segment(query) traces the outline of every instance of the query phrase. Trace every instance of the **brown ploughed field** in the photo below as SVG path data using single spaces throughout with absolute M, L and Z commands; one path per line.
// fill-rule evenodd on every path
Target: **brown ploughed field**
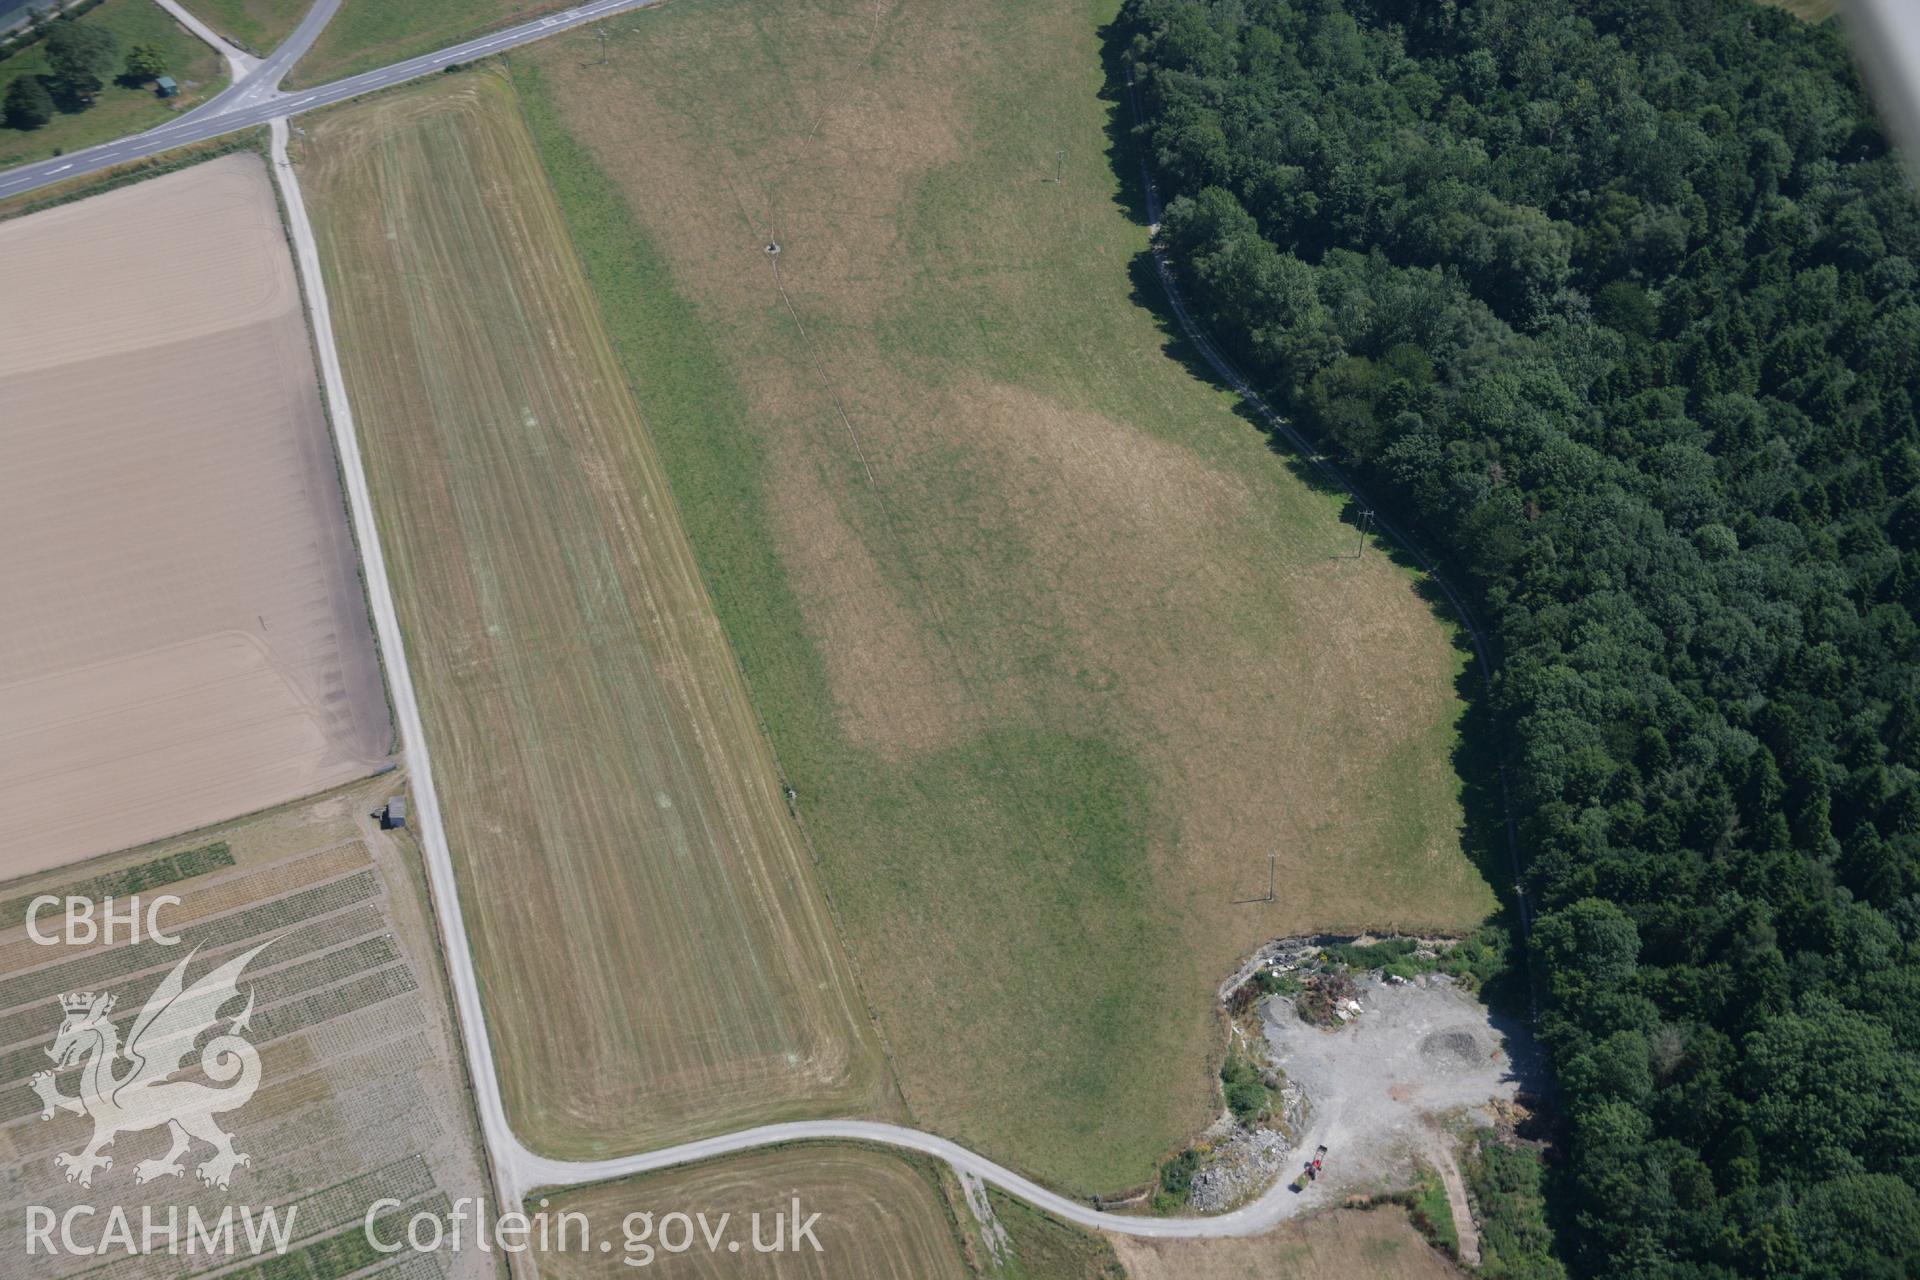
M 386 761 L 392 734 L 293 270 L 265 166 L 256 154 L 237 154 L 0 225 L 0 259 L 9 265 L 0 305 L 0 537 L 0 733 L 0 875 L 21 875 L 172 835 L 318 792 L 373 771 Z

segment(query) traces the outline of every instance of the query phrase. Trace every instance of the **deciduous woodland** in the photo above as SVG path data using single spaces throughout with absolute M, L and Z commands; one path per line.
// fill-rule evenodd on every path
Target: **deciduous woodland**
M 1171 202 L 1161 232 L 1203 322 L 1440 554 L 1469 589 L 1501 653 L 1493 701 L 1513 770 L 1528 889 L 1541 909 L 1531 946 L 1566 1127 L 1549 1189 L 1563 1258 L 1576 1274 L 1895 1276 L 1920 1264 L 1920 705 L 1914 696 L 1919 533 L 1920 215 L 1837 31 L 1746 4 L 1700 0 L 1129 0 L 1118 39 L 1144 95 L 1143 144 Z

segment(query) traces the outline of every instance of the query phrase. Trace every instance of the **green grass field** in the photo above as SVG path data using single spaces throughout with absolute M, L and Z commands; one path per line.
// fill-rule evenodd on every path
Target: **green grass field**
M 292 31 L 311 4 L 311 0 L 183 0 L 187 8 L 219 34 L 258 56 L 266 56 Z
M 287 77 L 288 88 L 317 85 L 436 50 L 469 38 L 577 4 L 581 0 L 347 0 Z M 268 5 L 280 0 L 213 0 L 218 3 Z
M 1305 486 L 1220 390 L 1193 376 L 1139 290 L 1146 235 L 1108 152 L 1115 104 L 1105 90 L 1099 32 L 1113 5 L 793 3 L 691 0 L 602 24 L 608 36 L 563 35 L 512 57 L 520 99 L 672 485 L 706 579 L 798 804 L 917 1122 L 1081 1192 L 1132 1187 L 1214 1112 L 1215 985 L 1254 944 L 1307 927 L 1468 929 L 1494 906 L 1489 886 L 1461 852 L 1459 784 L 1451 769 L 1461 665 L 1451 631 L 1377 549 L 1361 557 L 1338 500 Z
M 180 85 L 180 94 L 171 100 L 160 100 L 150 87 L 124 85 L 109 78 L 91 106 L 81 110 L 58 110 L 50 122 L 34 130 L 20 130 L 0 123 L 0 167 L 29 162 L 88 147 L 156 126 L 191 108 L 227 86 L 224 63 L 212 49 L 191 35 L 151 0 L 106 0 L 78 20 L 114 32 L 122 58 L 136 44 L 151 44 L 160 50 L 171 74 Z M 54 79 L 44 56 L 44 42 L 35 42 L 0 63 L 0 94 L 16 77 L 31 76 Z
M 536 1149 L 573 1158 L 611 1155 L 785 1118 L 898 1112 L 881 1052 L 734 661 L 704 592 L 656 455 L 612 352 L 507 83 L 496 70 L 435 79 L 307 120 L 299 163 L 324 261 L 334 322 L 422 709 L 515 1132 Z

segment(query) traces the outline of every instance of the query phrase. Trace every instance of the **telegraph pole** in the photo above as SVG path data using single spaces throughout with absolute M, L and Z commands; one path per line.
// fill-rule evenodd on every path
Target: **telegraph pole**
M 1363 509 L 1358 522 L 1359 542 L 1355 559 L 1361 558 L 1364 554 L 1367 537 L 1373 522 L 1374 512 L 1370 509 Z

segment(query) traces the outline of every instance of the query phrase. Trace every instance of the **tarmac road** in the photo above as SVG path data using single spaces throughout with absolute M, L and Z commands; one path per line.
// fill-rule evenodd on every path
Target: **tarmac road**
M 286 43 L 245 79 L 182 118 L 146 132 L 0 173 L 0 197 L 10 196 L 182 146 L 284 118 L 439 71 L 451 63 L 463 63 L 507 50 L 603 17 L 656 4 L 661 0 L 598 0 L 428 54 L 308 90 L 284 93 L 277 84 L 304 49 L 332 14 L 340 0 L 320 0 Z
M 826 1120 L 767 1125 L 633 1156 L 590 1162 L 554 1161 L 523 1151 L 517 1160 L 523 1190 L 602 1181 L 779 1144 L 807 1140 L 857 1141 L 912 1151 L 939 1159 L 1055 1216 L 1084 1227 L 1146 1238 L 1237 1237 L 1263 1234 L 1291 1216 L 1336 1203 L 1330 1196 L 1291 1192 L 1284 1177 L 1259 1198 L 1234 1211 L 1210 1217 L 1159 1218 L 1103 1212 L 1049 1190 L 949 1140 L 908 1128 L 879 1122 Z M 1299 1150 L 1307 1150 L 1324 1139 L 1317 1130 Z

